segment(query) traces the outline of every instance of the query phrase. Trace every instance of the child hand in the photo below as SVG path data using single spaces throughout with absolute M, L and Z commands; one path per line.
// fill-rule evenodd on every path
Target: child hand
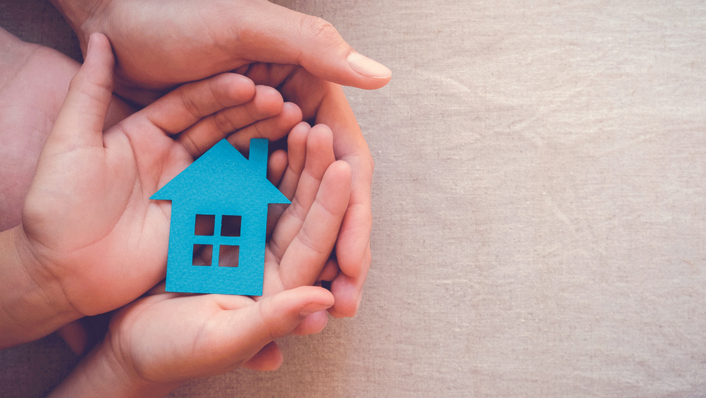
M 272 232 L 265 249 L 265 278 L 263 288 L 263 297 L 271 296 L 282 291 L 302 286 L 310 286 L 322 280 L 332 281 L 338 274 L 338 267 L 335 260 L 330 258 L 347 208 L 350 195 L 351 173 L 348 163 L 335 160 L 333 145 L 333 133 L 326 125 L 318 125 L 312 128 L 306 122 L 301 122 L 289 133 L 287 151 L 278 151 L 270 155 L 268 177 L 292 203 L 288 205 L 271 205 L 268 212 L 268 234 Z M 327 317 L 324 312 L 308 318 L 296 332 L 306 334 L 319 331 L 326 325 Z M 232 266 L 238 265 L 238 251 L 221 247 L 220 262 Z M 212 253 L 205 249 L 201 256 L 211 259 Z
M 302 122 L 291 131 L 288 137 L 288 160 L 286 169 L 272 177 L 279 181 L 278 188 L 292 203 L 278 212 L 270 211 L 270 215 L 278 219 L 267 245 L 265 260 L 265 280 L 264 291 L 270 295 L 286 289 L 334 280 L 338 274 L 338 266 L 332 254 L 349 202 L 351 182 L 351 169 L 347 162 L 335 160 L 332 131 L 326 125 L 317 125 L 312 128 L 306 123 Z M 327 317 L 324 312 L 309 317 L 295 332 L 306 334 L 321 330 L 326 325 Z M 276 159 L 276 154 L 271 158 Z
M 251 126 L 236 136 L 259 135 L 257 123 L 272 123 L 276 118 L 262 120 L 271 101 L 255 101 L 265 89 L 257 88 L 248 78 L 233 74 L 223 74 L 207 80 L 184 85 L 103 133 L 103 123 L 111 97 L 113 58 L 109 43 L 103 35 L 96 34 L 91 41 L 91 49 L 83 66 L 72 81 L 68 95 L 40 157 L 35 177 L 25 202 L 22 225 L 13 232 L 13 242 L 20 242 L 19 253 L 29 279 L 39 286 L 34 303 L 62 316 L 32 330 L 32 338 L 41 337 L 67 322 L 81 316 L 100 313 L 117 308 L 137 298 L 164 278 L 168 239 L 170 207 L 169 203 L 149 201 L 149 197 L 161 186 L 185 168 L 208 147 L 222 138 L 229 131 Z M 279 129 L 272 129 L 268 138 L 276 139 L 285 135 L 301 115 L 294 104 L 289 104 L 288 128 L 279 118 Z
M 110 329 L 103 343 L 88 355 L 51 396 L 100 396 L 108 393 L 112 396 L 162 396 L 188 380 L 227 372 L 249 361 L 251 367 L 262 370 L 275 370 L 282 362 L 281 354 L 272 341 L 289 333 L 309 314 L 325 310 L 333 304 L 333 295 L 320 287 L 299 287 L 256 302 L 247 297 L 223 295 L 184 295 L 173 293 L 160 293 L 140 300 L 119 311 L 111 322 Z

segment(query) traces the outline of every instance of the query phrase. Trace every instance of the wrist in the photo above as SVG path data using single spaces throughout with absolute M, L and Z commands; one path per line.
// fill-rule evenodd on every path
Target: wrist
M 51 393 L 49 397 L 90 397 L 110 395 L 128 398 L 147 397 L 163 397 L 180 385 L 178 384 L 168 384 L 149 381 L 139 376 L 126 365 L 122 357 L 114 351 L 110 333 L 108 333 L 103 342 L 86 356 L 65 380 Z
M 52 276 L 45 272 L 33 253 L 21 225 L 0 233 L 0 288 L 0 349 L 38 339 L 51 333 L 60 327 L 82 316 L 68 302 L 58 281 Z

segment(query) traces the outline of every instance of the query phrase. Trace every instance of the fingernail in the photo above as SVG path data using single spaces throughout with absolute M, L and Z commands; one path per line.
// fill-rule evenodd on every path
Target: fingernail
M 358 73 L 366 77 L 373 78 L 387 78 L 391 77 L 391 70 L 379 63 L 355 51 L 348 56 L 347 60 L 351 68 Z
M 308 316 L 317 312 L 330 308 L 330 306 L 325 304 L 315 303 L 311 303 L 306 305 L 300 310 L 300 315 L 304 317 Z

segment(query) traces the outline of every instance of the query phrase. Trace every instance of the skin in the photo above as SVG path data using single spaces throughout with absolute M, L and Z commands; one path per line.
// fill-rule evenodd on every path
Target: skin
M 97 33 L 95 55 L 89 56 L 73 80 L 59 115 L 45 144 L 22 213 L 22 224 L 0 234 L 0 249 L 4 254 L 0 266 L 6 276 L 2 281 L 0 346 L 8 346 L 40 337 L 79 317 L 106 312 L 131 302 L 164 278 L 171 206 L 169 202 L 148 200 L 150 196 L 191 163 L 195 157 L 194 148 L 205 148 L 204 143 L 220 139 L 222 131 L 214 128 L 209 136 L 198 126 L 240 107 L 247 107 L 256 95 L 257 89 L 253 82 L 241 75 L 223 74 L 207 80 L 185 85 L 103 132 L 107 112 L 111 102 L 113 56 L 106 37 Z M 338 172 L 328 179 L 334 187 L 325 195 L 341 203 L 337 209 L 342 220 L 349 194 L 350 170 L 343 161 L 331 165 Z M 243 120 L 231 120 L 233 125 L 251 125 L 254 119 L 247 117 Z M 315 266 L 322 268 L 328 259 L 324 256 Z M 192 131 L 201 131 L 198 136 L 190 136 Z
M 211 295 L 189 296 L 161 293 L 142 299 L 120 311 L 114 318 L 104 342 L 91 352 L 50 396 L 55 397 L 89 397 L 106 395 L 125 397 L 161 397 L 190 379 L 228 372 L 241 364 L 260 370 L 275 370 L 282 362 L 282 355 L 273 340 L 290 332 L 310 314 L 324 311 L 334 303 L 331 293 L 322 288 L 310 286 L 286 291 L 257 302 L 247 297 Z
M 23 42 L 4 30 L 0 29 L 0 114 L 0 167 L 3 172 L 3 178 L 0 182 L 0 232 L 20 224 L 24 201 L 35 173 L 38 157 L 55 121 L 68 90 L 70 80 L 76 74 L 80 65 L 57 51 L 37 45 Z M 251 137 L 282 137 L 301 119 L 301 110 L 295 105 L 284 101 L 277 90 L 267 86 L 255 86 L 255 97 L 242 106 L 233 107 L 208 118 L 182 134 L 193 138 L 183 141 L 187 144 L 197 142 L 207 148 L 222 136 L 230 134 L 228 138 L 235 145 L 245 149 Z M 77 355 L 82 354 L 88 338 L 86 332 L 79 322 L 73 322 L 59 329 L 58 333 L 69 345 Z M 135 112 L 133 108 L 113 94 L 103 129 L 106 130 Z M 192 146 L 188 149 L 195 157 L 201 150 Z M 214 130 L 221 133 L 213 135 Z M 286 168 L 286 154 L 284 160 Z
M 51 396 L 95 396 L 107 393 L 125 397 L 161 396 L 188 380 L 225 372 L 242 365 L 261 370 L 274 370 L 282 363 L 282 355 L 273 340 L 298 330 L 303 334 L 316 333 L 326 325 L 326 310 L 334 304 L 334 296 L 324 288 L 300 285 L 314 283 L 323 272 L 348 205 L 351 173 L 348 163 L 334 160 L 331 130 L 327 127 L 298 124 L 290 135 L 290 148 L 285 167 L 281 152 L 270 165 L 270 175 L 293 203 L 278 218 L 267 246 L 263 297 L 167 294 L 161 285 L 151 290 L 148 295 L 123 308 L 114 316 L 104 342 L 86 357 Z M 160 225 L 170 209 L 169 202 L 148 202 L 145 197 L 162 185 L 164 178 L 192 160 L 182 145 L 168 134 L 172 128 L 205 119 L 200 115 L 183 115 L 184 120 L 175 120 L 183 109 L 169 103 L 169 96 L 127 119 L 104 134 L 93 130 L 104 116 L 105 103 L 110 94 L 112 56 L 108 42 L 103 35 L 94 35 L 85 65 L 75 78 L 59 117 L 43 151 L 35 180 L 44 185 L 45 164 L 62 167 L 62 158 L 92 158 L 91 151 L 97 151 L 101 163 L 110 165 L 109 151 L 118 150 L 122 140 L 128 140 L 131 150 L 123 149 L 123 156 L 134 156 L 134 168 L 123 159 L 117 163 L 111 178 L 114 185 L 126 180 L 128 205 L 114 208 L 133 230 L 123 236 L 120 221 L 113 225 L 82 219 L 82 228 L 106 228 L 104 238 L 86 244 L 77 244 L 80 239 L 54 236 L 57 227 L 35 232 L 48 241 L 68 243 L 68 248 L 78 247 L 74 262 L 91 253 L 90 246 L 109 240 L 112 246 L 124 247 L 134 240 L 149 241 L 153 234 L 161 235 L 169 225 Z M 236 100 L 228 90 L 203 90 L 204 83 L 185 86 L 171 97 L 196 99 L 201 96 L 201 113 L 212 112 L 228 100 Z M 209 80 L 210 89 L 220 87 L 217 81 L 234 77 L 226 75 Z M 85 188 L 86 172 L 71 178 Z M 104 256 L 104 271 L 111 271 L 110 260 L 114 256 Z M 37 185 L 33 183 L 27 202 L 33 202 Z M 153 240 L 149 245 L 153 251 L 160 252 L 160 244 Z M 135 238 L 151 223 L 150 234 Z M 128 179 L 122 172 L 140 176 L 137 180 Z M 156 167 L 141 168 L 141 164 L 156 165 L 161 171 L 155 172 Z M 139 133 L 133 132 L 133 123 L 141 128 Z M 62 257 L 73 250 L 60 250 Z M 92 195 L 73 192 L 71 196 Z M 41 192 L 56 192 L 42 187 Z M 81 206 L 85 215 L 91 210 Z M 61 186 L 70 186 L 69 180 Z
M 0 182 L 0 232 L 20 224 L 22 206 L 34 174 L 38 157 L 54 122 L 68 90 L 69 82 L 78 70 L 79 66 L 76 62 L 54 50 L 37 45 L 23 42 L 4 30 L 0 28 L 0 110 L 0 158 L 0 168 L 3 172 L 3 178 Z M 110 127 L 135 111 L 117 97 L 113 97 L 106 119 L 105 128 Z
M 140 104 L 149 103 L 176 85 L 233 70 L 244 74 L 257 83 L 277 88 L 286 101 L 290 101 L 301 107 L 303 119 L 328 126 L 332 129 L 335 158 L 349 163 L 353 174 L 349 205 L 336 246 L 336 255 L 331 263 L 341 271 L 330 287 L 337 301 L 330 311 L 336 317 L 355 316 L 361 299 L 362 289 L 371 261 L 369 241 L 372 222 L 370 188 L 372 183 L 373 161 L 361 131 L 338 83 L 366 89 L 375 89 L 383 86 L 392 78 L 389 69 L 359 54 L 344 41 L 332 25 L 322 19 L 298 13 L 262 0 L 212 0 L 197 2 L 185 0 L 52 0 L 75 30 L 84 51 L 91 32 L 102 32 L 111 40 L 117 59 L 116 93 Z
M 69 87 L 69 83 L 81 65 L 53 49 L 21 41 L 0 27 L 0 140 L 3 144 L 0 148 L 0 168 L 3 172 L 3 178 L 0 182 L 0 232 L 20 225 L 22 207 L 34 175 L 39 154 L 56 119 Z M 246 148 L 251 137 L 282 137 L 302 119 L 301 111 L 294 103 L 284 102 L 279 92 L 268 86 L 256 86 L 255 97 L 243 106 L 234 107 L 215 116 L 189 130 L 186 134 L 194 136 L 194 141 L 209 148 L 219 136 L 211 136 L 210 131 L 220 131 L 224 137 L 228 135 L 234 145 Z M 104 126 L 104 131 L 136 111 L 118 97 L 113 95 Z M 190 147 L 189 152 L 195 155 L 204 150 Z

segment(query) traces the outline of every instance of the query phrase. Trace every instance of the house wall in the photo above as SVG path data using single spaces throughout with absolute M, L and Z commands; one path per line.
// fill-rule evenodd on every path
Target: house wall
M 226 215 L 238 216 L 243 215 L 241 227 L 241 236 L 236 238 L 230 237 L 219 237 L 222 214 L 213 214 L 212 207 L 203 204 L 194 206 L 177 202 L 172 205 L 169 251 L 167 270 L 167 291 L 178 292 L 252 295 L 257 296 L 262 294 L 264 262 L 266 223 L 258 223 L 257 219 L 266 220 L 267 214 L 267 206 L 257 206 L 260 208 L 250 209 L 246 215 L 235 208 Z M 217 247 L 222 244 L 239 245 L 239 259 L 237 267 L 227 266 L 219 266 L 219 252 Z M 195 214 L 215 215 L 214 236 L 194 236 Z M 211 266 L 193 265 L 193 244 L 211 244 L 214 248 Z

